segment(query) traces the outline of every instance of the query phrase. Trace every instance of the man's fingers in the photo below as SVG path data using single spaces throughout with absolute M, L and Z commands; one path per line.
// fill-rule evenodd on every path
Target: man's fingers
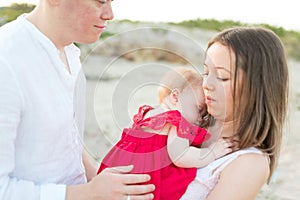
M 109 168 L 106 168 L 105 171 L 111 173 L 116 174 L 114 175 L 122 174 L 122 176 L 118 177 L 122 179 L 122 183 L 127 184 L 135 184 L 144 183 L 150 180 L 151 177 L 149 175 L 145 174 L 129 174 L 132 170 L 133 169 L 133 165 L 130 165 L 126 166 L 121 166 Z
M 130 195 L 130 198 L 128 198 L 128 195 L 125 195 L 123 199 L 126 200 L 128 199 L 133 200 L 150 200 L 154 199 L 154 195 L 152 194 L 146 194 L 142 195 Z
M 134 166 L 133 165 L 130 165 L 126 166 L 119 166 L 115 167 L 107 168 L 104 170 L 112 173 L 116 173 L 120 174 L 118 173 L 124 174 L 129 173 L 133 170 Z
M 151 177 L 149 175 L 145 174 L 130 174 L 134 166 L 130 165 L 128 166 L 121 166 L 109 168 L 104 169 L 101 174 L 103 175 L 105 174 L 110 177 L 112 184 L 116 186 L 115 188 L 118 194 L 122 195 L 126 200 L 129 194 L 131 200 L 148 199 L 153 199 L 153 194 L 150 193 L 154 191 L 155 187 L 153 184 L 147 184 Z
M 123 179 L 123 183 L 126 184 L 137 184 L 146 182 L 150 180 L 152 178 L 149 175 L 145 174 L 126 174 L 122 176 Z
M 147 185 L 125 185 L 124 187 L 124 191 L 126 194 L 130 194 L 131 197 L 136 196 L 136 197 L 139 196 L 144 196 L 149 195 L 147 196 L 152 196 L 154 195 L 150 193 L 153 192 L 155 190 L 155 186 L 153 184 L 149 184 Z M 132 197 L 131 199 L 133 199 Z M 151 197 L 150 199 L 152 199 Z

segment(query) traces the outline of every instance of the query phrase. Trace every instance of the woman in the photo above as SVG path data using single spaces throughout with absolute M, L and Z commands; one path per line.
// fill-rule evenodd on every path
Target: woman
M 282 136 L 282 131 L 286 115 L 288 95 L 288 70 L 283 46 L 279 38 L 271 31 L 263 28 L 245 27 L 239 27 L 225 30 L 217 35 L 209 42 L 204 65 L 205 77 L 203 85 L 208 111 L 214 118 L 214 124 L 210 127 L 209 132 L 216 137 L 210 141 L 213 142 L 217 137 L 232 138 L 239 141 L 240 150 L 215 161 L 203 168 L 198 169 L 196 178 L 189 186 L 182 199 L 233 200 L 241 200 L 254 199 L 264 183 L 268 183 L 274 171 L 279 156 Z

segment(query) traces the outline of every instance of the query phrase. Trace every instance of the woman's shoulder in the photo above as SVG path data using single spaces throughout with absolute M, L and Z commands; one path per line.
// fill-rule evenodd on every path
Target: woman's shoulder
M 233 179 L 246 181 L 250 181 L 251 180 L 256 182 L 258 181 L 262 183 L 266 182 L 269 176 L 270 171 L 268 157 L 259 150 L 254 148 L 250 149 L 252 150 L 247 149 L 245 150 L 241 150 L 237 157 L 233 160 L 222 170 L 221 175 L 225 177 L 228 176 L 228 178 Z
M 219 168 L 217 169 L 218 173 L 215 173 L 215 177 L 218 179 L 214 188 L 209 195 L 208 199 L 219 199 L 220 195 L 228 197 L 225 199 L 255 199 L 255 197 L 260 190 L 262 186 L 266 183 L 270 172 L 268 160 L 264 154 L 258 149 L 250 148 L 252 149 L 248 149 L 240 150 L 234 153 L 232 157 Z
M 245 165 L 244 164 L 250 165 L 252 167 L 256 165 L 258 166 L 265 167 L 269 168 L 269 157 L 264 153 L 260 150 L 256 148 L 252 147 L 250 148 L 244 149 L 237 151 L 237 155 L 235 160 L 233 160 L 233 163 L 236 163 L 237 165 L 241 164 Z
M 266 169 L 269 169 L 269 165 L 267 157 L 263 154 L 253 153 L 254 152 L 250 152 L 248 153 L 239 155 L 235 160 L 233 160 L 231 164 L 234 165 L 238 166 L 242 166 L 246 168 L 251 168 L 252 170 L 256 169 L 260 169 L 264 171 L 269 171 Z

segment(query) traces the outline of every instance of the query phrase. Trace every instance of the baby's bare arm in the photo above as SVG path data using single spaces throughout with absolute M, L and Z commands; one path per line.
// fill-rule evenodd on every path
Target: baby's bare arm
M 172 127 L 169 132 L 168 137 L 168 142 L 167 147 L 169 156 L 172 161 L 176 166 L 181 167 L 189 168 L 190 167 L 201 167 L 205 166 L 210 163 L 216 159 L 225 155 L 232 152 L 233 143 L 228 140 L 221 139 L 211 145 L 207 148 L 200 148 L 194 147 L 189 145 L 188 139 L 177 137 L 176 127 Z

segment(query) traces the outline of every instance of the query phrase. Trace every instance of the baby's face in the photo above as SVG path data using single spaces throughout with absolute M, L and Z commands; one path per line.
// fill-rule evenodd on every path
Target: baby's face
M 194 124 L 198 124 L 202 119 L 200 113 L 203 108 L 205 108 L 205 101 L 204 94 L 201 81 L 198 82 L 200 83 L 196 83 L 191 86 L 184 89 L 181 93 L 179 97 L 180 109 L 182 113 L 182 114 L 190 123 Z

